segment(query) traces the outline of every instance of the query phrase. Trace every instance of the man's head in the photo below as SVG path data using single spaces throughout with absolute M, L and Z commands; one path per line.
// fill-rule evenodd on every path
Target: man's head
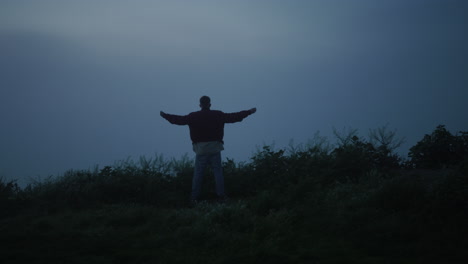
M 210 109 L 211 105 L 210 101 L 211 103 L 210 97 L 206 96 L 202 96 L 200 99 L 200 107 L 203 109 Z

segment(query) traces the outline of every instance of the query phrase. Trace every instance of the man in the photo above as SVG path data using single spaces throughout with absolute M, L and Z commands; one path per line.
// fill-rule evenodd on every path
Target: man
M 220 152 L 224 149 L 223 145 L 224 127 L 224 123 L 232 123 L 239 122 L 248 116 L 256 112 L 256 108 L 234 113 L 226 113 L 216 110 L 210 110 L 211 104 L 211 99 L 207 96 L 200 97 L 200 111 L 194 112 L 184 116 L 167 114 L 161 111 L 160 115 L 172 124 L 181 125 L 189 125 L 190 135 L 193 145 L 193 150 L 196 154 L 194 175 L 192 181 L 192 191 L 190 199 L 192 203 L 196 203 L 200 194 L 204 170 L 207 165 L 210 164 L 214 173 L 216 185 L 216 193 L 220 201 L 224 201 L 226 198 L 224 187 L 224 180 L 221 163 L 221 156 Z

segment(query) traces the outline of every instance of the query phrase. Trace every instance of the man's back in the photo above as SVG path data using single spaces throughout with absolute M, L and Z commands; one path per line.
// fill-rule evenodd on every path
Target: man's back
M 190 133 L 191 138 L 194 143 L 200 142 L 219 141 L 223 141 L 224 131 L 224 122 L 223 117 L 224 113 L 220 111 L 214 110 L 202 110 L 190 113 L 189 115 L 188 122 Z

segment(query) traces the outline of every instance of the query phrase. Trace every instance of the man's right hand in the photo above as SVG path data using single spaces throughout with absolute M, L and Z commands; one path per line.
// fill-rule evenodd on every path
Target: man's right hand
M 256 108 L 253 108 L 247 111 L 250 111 L 251 114 L 255 113 L 257 110 Z

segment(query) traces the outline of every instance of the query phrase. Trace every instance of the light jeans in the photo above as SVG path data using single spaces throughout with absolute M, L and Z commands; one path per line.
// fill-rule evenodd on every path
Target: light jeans
M 213 154 L 197 154 L 195 161 L 195 167 L 194 174 L 192 182 L 192 189 L 191 200 L 197 200 L 199 197 L 203 180 L 204 172 L 205 168 L 210 165 L 213 171 L 215 179 L 216 187 L 216 192 L 219 197 L 225 197 L 224 184 L 224 179 L 222 169 L 221 158 L 221 154 L 222 153 L 218 152 Z

